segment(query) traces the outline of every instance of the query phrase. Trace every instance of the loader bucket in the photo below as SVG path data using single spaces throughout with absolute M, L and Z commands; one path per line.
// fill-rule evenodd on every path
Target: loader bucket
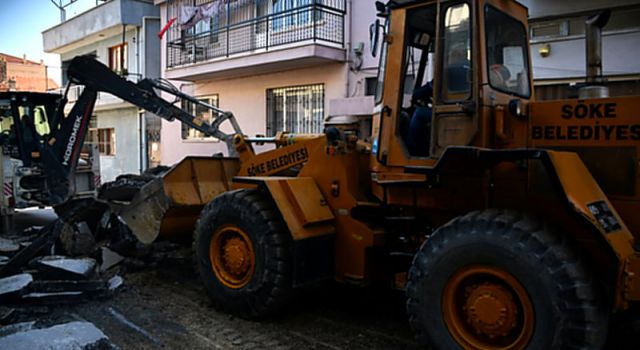
M 221 193 L 230 190 L 232 177 L 236 175 L 240 168 L 239 160 L 234 158 L 202 157 L 190 156 L 175 164 L 170 170 L 145 184 L 128 204 L 112 204 L 114 210 L 128 226 L 140 242 L 147 244 L 152 242 L 160 236 L 167 237 L 191 236 L 196 222 L 203 207 Z

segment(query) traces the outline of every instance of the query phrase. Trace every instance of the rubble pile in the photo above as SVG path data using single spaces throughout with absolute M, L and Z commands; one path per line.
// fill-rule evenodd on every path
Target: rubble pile
M 108 287 L 112 279 L 117 278 L 117 271 L 113 268 L 125 258 L 110 250 L 107 246 L 98 246 L 91 231 L 85 228 L 85 222 L 72 228 L 58 220 L 45 227 L 33 227 L 18 235 L 1 238 L 0 245 L 0 301 L 3 305 L 12 304 L 55 304 L 85 300 L 89 297 L 107 297 L 116 292 Z M 69 231 L 76 232 L 69 235 Z
M 96 208 L 92 201 L 60 211 L 58 219 L 44 226 L 32 226 L 21 232 L 0 236 L 0 349 L 48 349 L 46 339 L 56 339 L 55 349 L 115 349 L 106 336 L 92 324 L 81 319 L 51 321 L 47 316 L 52 313 L 53 308 L 96 300 L 107 301 L 125 286 L 124 273 L 153 267 L 179 259 L 190 260 L 190 250 L 179 244 L 161 241 L 148 245 L 140 243 L 122 221 L 103 206 Z
M 57 324 L 48 324 L 44 320 L 51 307 L 112 297 L 124 284 L 119 265 L 126 259 L 109 248 L 113 240 L 94 235 L 87 222 L 68 224 L 59 219 L 43 227 L 31 227 L 21 232 L 6 236 L 0 238 L 0 349 L 117 349 L 100 330 L 90 323 L 83 320 Z

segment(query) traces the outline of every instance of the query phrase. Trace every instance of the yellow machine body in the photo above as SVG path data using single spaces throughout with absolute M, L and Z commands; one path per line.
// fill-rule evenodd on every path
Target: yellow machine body
M 378 91 L 371 138 L 360 138 L 354 133 L 336 129 L 317 136 L 280 133 L 269 141 L 276 149 L 255 154 L 251 139 L 238 133 L 233 140 L 239 159 L 187 158 L 145 190 L 123 212 L 124 221 L 146 233 L 137 233 L 143 242 L 153 241 L 160 232 L 190 234 L 200 208 L 222 193 L 234 189 L 252 188 L 264 192 L 273 201 L 288 229 L 297 256 L 312 252 L 314 259 L 331 258 L 330 276 L 313 276 L 312 281 L 324 277 L 362 286 L 379 281 L 391 282 L 403 289 L 412 256 L 434 231 L 474 211 L 502 208 L 536 215 L 560 230 L 593 263 L 594 275 L 606 286 L 614 310 L 625 310 L 640 300 L 640 255 L 636 241 L 640 238 L 640 194 L 638 164 L 640 149 L 640 125 L 637 120 L 640 97 L 535 102 L 528 50 L 527 8 L 512 0 L 480 0 L 472 1 L 403 1 L 388 12 L 381 58 Z M 431 125 L 428 135 L 422 135 L 430 147 L 419 156 L 410 149 L 411 140 L 406 133 L 405 120 L 414 107 L 404 105 L 412 91 L 405 91 L 409 62 L 424 56 L 414 54 L 414 48 L 433 54 L 434 69 Z M 522 62 L 518 75 L 498 86 L 499 65 L 492 61 L 497 49 L 490 44 L 498 39 L 487 16 L 517 24 L 515 32 L 497 33 L 521 44 L 519 53 L 510 48 L 500 52 Z M 468 68 L 462 76 L 444 70 L 453 58 L 442 53 L 454 50 L 445 39 L 455 40 L 465 34 L 463 55 Z M 435 33 L 430 39 L 420 35 L 421 25 Z M 520 289 L 515 277 L 506 280 L 515 291 Z M 453 88 L 461 76 L 468 81 L 467 86 Z M 501 273 L 479 266 L 480 274 Z M 234 233 L 227 233 L 231 243 L 239 241 Z M 500 293 L 502 287 L 496 286 L 491 293 Z M 143 212 L 155 213 L 144 220 Z M 467 25 L 470 30 L 454 32 Z M 147 224 L 157 218 L 159 225 Z M 313 246 L 322 238 L 323 246 Z

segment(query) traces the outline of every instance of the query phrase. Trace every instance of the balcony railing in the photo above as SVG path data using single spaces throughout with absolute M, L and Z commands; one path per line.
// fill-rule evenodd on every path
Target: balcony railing
M 228 1 L 218 15 L 208 20 L 203 21 L 187 31 L 181 31 L 177 24 L 168 32 L 167 49 L 167 68 L 197 63 L 248 52 L 265 52 L 278 48 L 298 46 L 308 43 L 319 43 L 339 48 L 344 48 L 345 17 L 346 13 L 345 0 L 299 0 L 300 6 L 288 9 L 264 8 L 261 3 L 272 3 L 266 0 L 244 0 L 244 6 L 240 1 L 234 2 Z M 179 1 L 169 5 L 168 15 L 179 10 Z M 259 16 L 254 14 L 269 11 L 274 12 Z

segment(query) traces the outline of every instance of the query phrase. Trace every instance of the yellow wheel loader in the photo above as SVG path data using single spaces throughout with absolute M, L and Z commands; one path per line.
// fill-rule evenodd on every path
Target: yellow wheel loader
M 603 349 L 611 320 L 620 315 L 637 315 L 640 298 L 640 216 L 640 189 L 637 160 L 640 143 L 640 126 L 636 120 L 640 97 L 610 98 L 600 76 L 600 30 L 606 23 L 607 13 L 597 14 L 588 21 L 589 78 L 580 99 L 536 103 L 532 85 L 526 8 L 512 0 L 434 1 L 393 0 L 386 4 L 376 3 L 381 20 L 371 26 L 373 48 L 379 45 L 380 65 L 371 139 L 362 137 L 354 127 L 331 126 L 316 136 L 282 133 L 270 138 L 245 136 L 226 112 L 209 125 L 169 108 L 160 116 L 179 119 L 214 135 L 222 121 L 232 121 L 234 134 L 215 134 L 229 145 L 232 157 L 189 157 L 144 184 L 132 197 L 113 205 L 115 210 L 142 242 L 151 242 L 160 234 L 192 235 L 197 268 L 209 296 L 218 309 L 258 319 L 280 312 L 295 288 L 327 280 L 365 286 L 379 281 L 406 290 L 409 319 L 421 345 L 434 349 Z M 256 154 L 254 144 L 271 144 L 275 149 Z M 155 98 L 149 88 L 138 105 Z M 132 100 L 126 88 L 121 98 Z

